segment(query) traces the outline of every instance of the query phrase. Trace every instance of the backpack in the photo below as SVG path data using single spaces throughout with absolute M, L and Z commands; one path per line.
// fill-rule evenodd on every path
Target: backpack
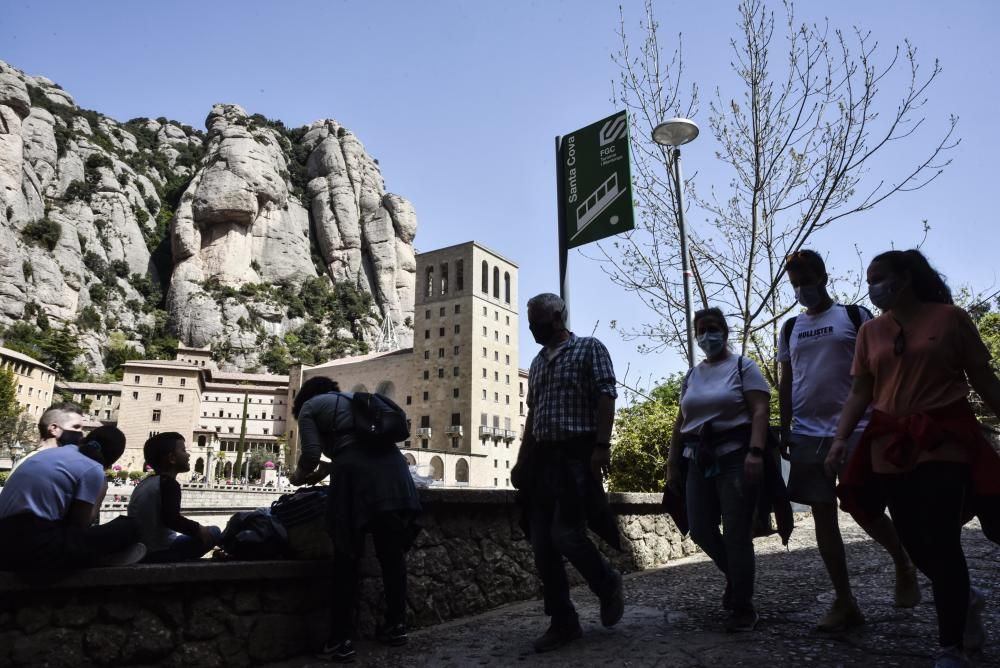
M 289 553 L 297 559 L 317 559 L 330 558 L 333 554 L 333 546 L 328 532 L 326 518 L 329 488 L 325 486 L 302 487 L 293 493 L 283 495 L 271 504 L 271 514 L 286 528 Z
M 845 305 L 848 316 L 854 327 L 855 333 L 859 330 L 864 321 L 862 317 L 862 309 L 869 320 L 873 318 L 873 314 L 865 308 L 857 304 Z M 786 350 L 788 350 L 790 356 L 790 343 L 795 321 L 798 316 L 793 316 L 784 323 L 781 334 Z
M 286 530 L 267 509 L 258 509 L 253 511 L 245 511 L 236 513 L 230 518 L 222 535 L 221 546 L 226 553 L 238 559 L 249 560 L 265 560 L 285 557 L 288 548 Z
M 394 444 L 406 440 L 410 435 L 406 413 L 397 404 L 387 397 L 377 393 L 355 392 L 351 399 L 353 426 L 349 429 L 361 443 L 372 445 Z

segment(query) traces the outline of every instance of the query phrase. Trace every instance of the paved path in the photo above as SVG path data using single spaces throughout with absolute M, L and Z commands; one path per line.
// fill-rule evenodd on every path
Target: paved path
M 887 555 L 842 514 L 842 521 L 854 591 L 868 619 L 868 625 L 838 636 L 820 635 L 810 629 L 828 608 L 833 596 L 818 554 L 809 517 L 800 522 L 787 552 L 776 538 L 758 541 L 757 601 L 762 620 L 755 633 L 730 635 L 722 632 L 721 577 L 704 556 L 692 557 L 660 569 L 625 576 L 627 610 L 623 619 L 613 630 L 600 627 L 596 600 L 585 587 L 573 590 L 584 628 L 584 638 L 552 654 L 535 655 L 530 642 L 545 629 L 540 600 L 514 604 L 484 614 L 411 632 L 409 645 L 398 650 L 367 642 L 359 643 L 358 665 L 385 666 L 664 666 L 721 668 L 731 666 L 825 666 L 930 666 L 936 643 L 936 627 L 929 583 L 921 576 L 924 602 L 912 611 L 892 607 L 893 566 Z M 1000 666 L 1000 551 L 975 528 L 967 528 L 964 541 L 973 581 L 987 593 L 989 603 L 984 615 L 988 637 L 997 641 L 972 662 L 976 666 Z M 302 668 L 326 664 L 305 659 L 277 664 L 272 668 Z

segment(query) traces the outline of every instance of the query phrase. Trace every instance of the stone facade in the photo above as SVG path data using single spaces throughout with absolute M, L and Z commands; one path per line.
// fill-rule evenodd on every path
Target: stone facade
M 0 665 L 80 666 L 85 665 L 249 666 L 312 652 L 323 640 L 329 563 L 321 562 L 258 562 L 206 563 L 91 570 L 39 588 L 12 574 L 0 574 Z M 409 557 L 408 623 L 414 627 L 427 626 L 540 595 L 529 546 L 520 532 L 513 493 L 502 490 L 423 490 L 424 529 Z M 620 554 L 604 547 L 621 570 L 632 571 L 656 567 L 695 551 L 693 544 L 680 536 L 662 512 L 657 494 L 612 494 L 611 499 L 622 529 L 625 549 Z M 370 636 L 381 613 L 381 583 L 370 543 L 363 569 L 360 629 Z M 574 570 L 568 568 L 573 583 L 580 582 Z
M 37 420 L 53 401 L 53 396 L 55 380 L 55 370 L 29 356 L 7 348 L 0 347 L 0 367 L 9 368 L 15 374 L 16 390 L 16 401 L 30 419 Z
M 117 383 L 93 383 L 60 381 L 55 384 L 55 390 L 68 400 L 82 407 L 85 417 L 92 423 L 98 423 L 117 424 L 119 415 L 121 396 L 121 385 Z

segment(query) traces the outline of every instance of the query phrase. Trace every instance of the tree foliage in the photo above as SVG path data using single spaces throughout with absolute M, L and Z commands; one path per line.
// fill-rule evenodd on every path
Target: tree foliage
M 631 492 L 658 492 L 663 490 L 665 465 L 674 423 L 678 412 L 682 375 L 677 374 L 652 390 L 645 399 L 618 410 L 615 421 L 611 468 L 608 483 L 610 491 Z
M 613 101 L 630 112 L 637 229 L 598 246 L 597 258 L 615 283 L 638 296 L 651 312 L 651 321 L 622 334 L 644 342 L 645 349 L 685 348 L 685 319 L 674 165 L 680 153 L 651 142 L 652 129 L 664 119 L 679 116 L 693 118 L 713 134 L 724 182 L 710 185 L 697 178 L 686 183 L 695 308 L 717 305 L 729 314 L 740 353 L 754 353 L 773 386 L 778 378 L 774 357 L 779 323 L 795 303 L 783 280 L 783 257 L 808 245 L 814 234 L 852 215 L 870 210 L 899 193 L 920 189 L 935 179 L 947 164 L 957 118 L 947 119 L 934 137 L 916 133 L 925 123 L 922 106 L 941 69 L 937 62 L 922 68 L 913 45 L 881 50 L 871 34 L 860 29 L 848 31 L 798 21 L 791 2 L 784 3 L 784 16 L 777 17 L 766 0 L 740 0 L 738 34 L 730 40 L 735 89 L 717 87 L 704 114 L 697 85 L 687 84 L 681 45 L 667 58 L 651 0 L 647 0 L 637 44 L 621 20 L 621 50 L 613 57 L 620 70 Z M 912 162 L 880 162 L 907 141 L 924 145 L 923 155 Z

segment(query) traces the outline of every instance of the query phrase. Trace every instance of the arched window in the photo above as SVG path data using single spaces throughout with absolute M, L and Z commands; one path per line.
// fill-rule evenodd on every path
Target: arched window
M 444 467 L 442 459 L 438 456 L 433 456 L 430 462 L 431 475 L 434 480 L 443 480 Z
M 433 274 L 434 270 L 432 265 L 426 269 L 426 278 L 425 297 L 430 298 L 434 296 L 434 278 Z
M 448 285 L 449 280 L 448 263 L 441 263 L 440 267 L 441 277 L 440 282 L 441 284 L 440 291 L 442 295 L 447 294 L 449 286 Z
M 504 275 L 505 302 L 509 304 L 511 301 L 511 283 L 510 276 L 509 272 L 505 272 Z
M 416 464 L 416 460 L 412 453 L 405 453 L 404 456 L 409 466 L 415 466 Z
M 482 283 L 481 288 L 482 292 L 488 294 L 489 290 L 488 288 L 489 272 L 488 265 L 485 259 L 482 263 L 482 277 L 481 281 Z
M 469 467 L 468 462 L 464 459 L 459 459 L 456 464 L 455 473 L 455 481 L 459 483 L 469 483 Z
M 198 474 L 204 474 L 204 461 L 202 458 L 198 458 L 195 463 L 194 472 Z
M 499 299 L 500 297 L 500 278 L 499 269 L 496 267 L 494 267 L 493 272 L 493 294 L 494 298 Z

